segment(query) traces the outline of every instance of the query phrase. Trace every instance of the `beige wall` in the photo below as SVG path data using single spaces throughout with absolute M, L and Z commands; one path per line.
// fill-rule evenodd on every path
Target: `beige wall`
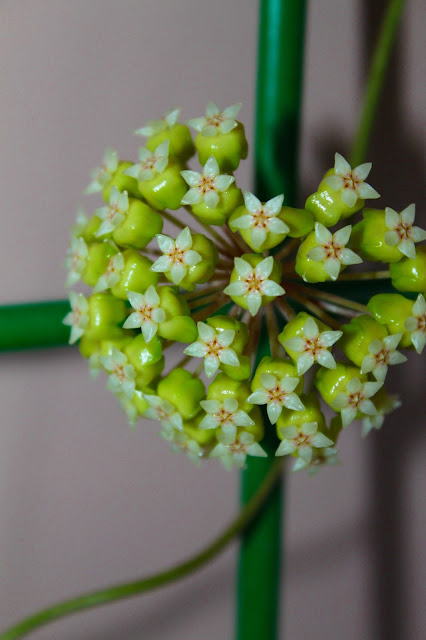
M 130 132 L 173 105 L 182 105 L 185 117 L 199 115 L 210 98 L 222 106 L 241 100 L 248 131 L 252 130 L 257 8 L 255 1 L 135 0 L 3 0 L 0 5 L 1 175 L 0 302 L 63 298 L 64 272 L 61 267 L 75 208 L 83 202 L 89 213 L 98 200 L 79 196 L 107 144 L 118 148 L 122 157 L 134 157 L 138 142 Z M 75 350 L 60 350 L 0 355 L 0 619 L 2 627 L 48 603 L 75 593 L 157 570 L 183 558 L 214 536 L 237 511 L 238 476 L 209 463 L 196 470 L 184 457 L 171 455 L 152 424 L 143 423 L 132 433 L 101 380 L 88 386 L 86 364 Z M 404 409 L 388 421 L 383 431 L 362 442 L 356 425 L 342 439 L 343 467 L 326 470 L 313 479 L 302 474 L 291 475 L 287 488 L 286 589 L 282 602 L 286 638 L 293 640 L 393 640 L 421 637 L 421 580 L 424 575 L 424 419 L 420 412 L 422 363 L 412 356 L 409 366 L 391 376 L 392 386 L 405 396 Z M 360 1 L 321 0 L 310 4 L 301 163 L 302 191 L 313 189 L 335 150 L 347 150 L 359 104 L 365 33 Z M 131 602 L 78 616 L 33 635 L 37 640 L 209 640 L 232 638 L 235 547 L 209 567 L 184 582 Z M 392 126 L 376 137 L 373 153 L 384 164 L 377 190 L 393 194 L 396 209 L 418 197 L 421 174 L 419 145 L 425 101 L 419 80 L 422 54 L 421 0 L 411 0 L 407 8 L 399 60 L 380 120 Z M 239 183 L 249 185 L 250 169 L 244 166 L 239 173 Z

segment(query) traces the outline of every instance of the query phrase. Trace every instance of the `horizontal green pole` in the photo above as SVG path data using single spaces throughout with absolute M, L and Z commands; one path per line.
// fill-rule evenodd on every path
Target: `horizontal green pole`
M 68 300 L 50 301 L 8 305 L 0 306 L 0 351 L 61 346 L 68 344 L 70 333 L 70 328 L 62 323 L 63 319 L 70 310 L 70 305 Z

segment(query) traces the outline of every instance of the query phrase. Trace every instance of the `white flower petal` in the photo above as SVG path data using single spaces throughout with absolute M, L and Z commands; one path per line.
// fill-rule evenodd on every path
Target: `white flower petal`
M 351 167 L 350 165 L 345 159 L 342 155 L 336 152 L 335 155 L 335 163 L 334 167 L 335 173 L 336 173 L 343 176 L 349 176 L 351 173 Z

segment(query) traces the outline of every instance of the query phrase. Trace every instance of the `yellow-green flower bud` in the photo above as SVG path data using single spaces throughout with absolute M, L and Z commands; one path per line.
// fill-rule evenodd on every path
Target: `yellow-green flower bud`
M 405 322 L 412 313 L 413 301 L 406 298 L 399 294 L 377 294 L 371 298 L 367 305 L 369 310 L 380 325 L 385 325 L 390 334 L 395 334 L 402 333 L 400 346 L 406 348 L 411 346 L 411 334 L 405 327 Z
M 80 235 L 87 244 L 91 243 L 95 241 L 100 241 L 96 234 L 102 222 L 101 218 L 95 214 L 88 220 L 88 222 L 81 231 Z M 106 236 L 103 236 L 102 240 L 106 240 Z M 113 235 L 111 234 L 108 236 L 110 237 Z
M 339 346 L 348 358 L 350 360 L 358 366 L 361 367 L 364 357 L 370 354 L 368 347 L 373 340 L 383 340 L 388 334 L 385 327 L 372 317 L 368 315 L 361 315 L 354 318 L 353 317 L 349 323 L 342 325 L 343 335 L 339 343 Z
M 181 201 L 187 190 L 187 186 L 180 173 L 182 169 L 181 165 L 169 160 L 167 167 L 162 172 L 157 174 L 150 179 L 138 182 L 139 190 L 146 201 L 153 207 L 162 210 L 168 208 L 174 210 L 181 208 Z
M 144 338 L 142 333 L 138 334 L 123 350 L 138 375 L 142 374 L 147 365 L 151 365 L 159 362 L 162 358 L 162 343 L 161 339 L 155 336 L 147 343 Z
M 228 398 L 235 398 L 238 402 L 239 408 L 249 414 L 253 409 L 253 405 L 246 400 L 250 394 L 250 387 L 248 382 L 235 380 L 230 378 L 225 373 L 219 373 L 209 385 L 207 393 L 207 398 L 222 401 Z
M 174 405 L 181 415 L 183 419 L 190 420 L 196 416 L 201 410 L 200 402 L 205 396 L 205 389 L 201 380 L 185 369 L 177 368 L 171 371 L 168 375 L 159 382 L 157 392 L 160 397 Z
M 416 248 L 416 257 L 412 259 L 405 257 L 397 263 L 390 265 L 390 273 L 392 281 L 392 285 L 397 289 L 402 291 L 422 293 L 426 293 L 426 246 L 421 246 Z
M 312 231 L 301 244 L 298 250 L 296 258 L 295 270 L 305 281 L 313 283 L 324 282 L 331 279 L 324 266 L 324 262 L 315 261 L 308 257 L 309 252 L 317 247 L 318 243 L 314 231 Z
M 143 366 L 140 370 L 136 372 L 136 376 L 135 380 L 137 389 L 145 392 L 148 386 L 155 383 L 155 382 L 161 375 L 163 371 L 165 364 L 165 359 L 162 355 L 158 361 L 151 364 L 147 364 Z
M 289 426 L 301 427 L 303 424 L 315 422 L 318 424 L 318 431 L 326 433 L 326 428 L 325 419 L 321 409 L 318 397 L 314 392 L 307 395 L 301 395 L 300 398 L 304 406 L 304 410 L 296 411 L 287 408 L 283 408 L 282 412 L 276 423 L 278 438 L 283 439 L 281 431 L 282 428 Z
M 192 205 L 192 212 L 201 222 L 213 225 L 221 226 L 225 223 L 233 211 L 243 203 L 243 196 L 241 190 L 232 183 L 229 188 L 222 192 L 218 193 L 219 197 L 219 202 L 216 207 L 212 208 L 210 207 L 203 201 L 197 204 Z
M 333 407 L 333 402 L 340 393 L 344 392 L 348 384 L 353 378 L 357 378 L 362 382 L 367 382 L 367 375 L 361 374 L 359 368 L 341 363 L 337 363 L 336 369 L 319 368 L 315 377 L 315 385 L 324 400 L 329 406 Z
M 351 246 L 360 250 L 362 257 L 369 261 L 391 262 L 389 263 L 397 262 L 403 258 L 403 254 L 400 251 L 397 246 L 392 246 L 386 243 L 385 236 L 389 229 L 386 225 L 385 218 L 385 210 L 365 209 L 363 212 L 363 220 L 354 226 L 351 239 Z
M 98 282 L 99 278 L 106 270 L 110 258 L 118 253 L 117 249 L 113 245 L 108 242 L 93 242 L 88 245 L 88 254 L 85 268 L 82 273 L 81 276 L 82 281 L 89 286 L 94 286 Z
M 263 357 L 256 370 L 251 385 L 252 392 L 262 387 L 261 375 L 266 374 L 273 375 L 279 380 L 290 377 L 293 378 L 298 378 L 297 386 L 295 387 L 294 392 L 298 395 L 302 394 L 303 392 L 304 383 L 303 378 L 299 378 L 296 367 L 289 362 L 283 359 L 273 358 L 269 356 Z
M 314 229 L 315 219 L 311 212 L 305 209 L 299 209 L 287 206 L 283 206 L 279 218 L 289 227 L 288 236 L 292 238 L 297 238 L 305 236 Z
M 241 159 L 247 158 L 248 148 L 244 127 L 242 123 L 237 122 L 237 126 L 228 133 L 209 136 L 205 136 L 200 133 L 195 137 L 195 144 L 198 154 L 198 158 L 201 165 L 205 164 L 211 155 L 215 158 L 222 172 L 230 172 L 235 171 L 238 167 Z
M 317 221 L 327 227 L 333 226 L 343 217 L 347 218 L 364 207 L 364 199 L 357 198 L 354 205 L 350 207 L 343 201 L 342 192 L 334 190 L 329 186 L 326 179 L 330 176 L 335 176 L 334 169 L 327 171 L 316 192 L 307 198 L 305 204 L 305 208 L 312 213 Z
M 114 329 L 118 329 L 117 325 L 122 323 L 126 316 L 126 306 L 124 302 L 107 293 L 97 293 L 88 298 L 88 311 L 89 321 L 85 333 L 86 338 L 90 340 L 95 340 L 108 339 L 117 336 L 117 331 L 111 331 Z M 118 335 L 122 334 L 120 329 Z
M 153 152 L 160 145 L 165 141 L 169 139 L 169 153 L 170 157 L 175 158 L 179 163 L 183 164 L 193 156 L 195 152 L 195 148 L 189 128 L 184 124 L 180 123 L 176 123 L 168 129 L 159 132 L 149 137 L 145 144 L 146 148 Z
M 152 285 L 156 287 L 159 277 L 157 273 L 151 271 L 152 261 L 145 256 L 141 255 L 136 249 L 128 249 L 123 252 L 124 266 L 120 274 L 120 279 L 115 285 L 111 287 L 111 293 L 118 298 L 124 300 L 128 299 L 127 293 L 131 291 L 143 293 Z
M 102 196 L 105 202 L 109 203 L 111 194 L 111 189 L 114 185 L 120 192 L 127 191 L 129 195 L 134 198 L 140 198 L 141 196 L 137 181 L 132 177 L 123 173 L 124 171 L 133 166 L 133 163 L 129 161 L 120 161 L 116 171 L 112 176 L 112 177 L 104 186 L 102 190 Z
M 130 247 L 139 249 L 145 247 L 154 237 L 157 233 L 161 233 L 163 226 L 163 219 L 159 214 L 146 204 L 137 199 L 129 199 L 129 210 L 124 220 L 112 233 L 113 240 L 118 244 L 125 247 Z
M 247 343 L 248 339 L 248 329 L 246 324 L 228 316 L 217 315 L 211 317 L 206 320 L 206 323 L 213 328 L 219 333 L 226 330 L 231 330 L 235 332 L 235 335 L 231 344 L 233 350 L 239 355 L 243 354 L 243 350 Z
M 180 282 L 181 287 L 189 291 L 194 291 L 196 284 L 202 284 L 210 280 L 214 273 L 219 258 L 217 249 L 214 243 L 208 238 L 201 234 L 192 234 L 193 241 L 191 249 L 201 256 L 201 260 L 195 264 L 188 266 L 186 274 Z

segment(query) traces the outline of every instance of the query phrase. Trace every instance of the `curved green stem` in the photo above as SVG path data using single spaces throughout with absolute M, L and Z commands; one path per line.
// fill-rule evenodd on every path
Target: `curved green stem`
M 404 4 L 404 0 L 390 0 L 389 4 L 384 17 L 375 49 L 367 82 L 360 120 L 357 132 L 354 139 L 350 160 L 351 166 L 356 166 L 364 161 L 368 147 L 377 107 L 384 81 L 392 49 Z
M 0 634 L 0 640 L 16 640 L 60 618 L 99 606 L 136 596 L 182 578 L 200 568 L 219 554 L 229 543 L 246 529 L 263 508 L 266 500 L 276 486 L 281 476 L 283 460 L 277 459 L 257 492 L 227 529 L 222 533 L 209 545 L 196 555 L 187 560 L 164 571 L 139 580 L 123 584 L 115 585 L 105 589 L 88 593 L 69 600 L 64 601 L 45 609 L 27 618 Z

